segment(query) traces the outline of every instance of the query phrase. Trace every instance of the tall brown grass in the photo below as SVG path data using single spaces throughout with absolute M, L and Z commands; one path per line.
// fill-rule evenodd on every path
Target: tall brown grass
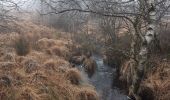
M 165 59 L 163 59 L 157 56 L 153 56 L 149 61 L 149 65 L 151 65 L 147 67 L 149 68 L 145 68 L 145 74 L 144 79 L 141 84 L 139 93 L 142 98 L 142 100 L 169 100 L 170 92 L 170 73 L 170 61 Z M 133 75 L 133 73 L 131 73 L 131 69 L 133 69 L 134 68 L 130 68 L 130 64 L 132 64 L 132 62 L 130 61 L 126 61 L 122 66 L 121 71 L 120 69 L 121 74 L 119 75 L 121 75 L 120 79 L 125 83 L 128 83 L 126 87 L 128 87 L 131 82 L 133 78 L 134 77 L 129 77 Z
M 72 84 L 79 85 L 80 84 L 81 78 L 80 71 L 79 73 L 77 69 L 71 69 L 67 71 L 65 76 L 67 80 L 68 79 Z
M 68 53 L 69 55 L 69 50 L 66 45 L 67 43 L 65 39 L 57 40 L 52 37 L 56 32 L 52 33 L 52 29 L 42 26 L 38 26 L 32 23 L 23 23 L 19 23 L 23 28 L 17 27 L 18 29 L 22 34 L 16 33 L 8 33 L 8 35 L 4 34 L 0 36 L 0 62 L 1 60 L 0 67 L 0 81 L 0 95 L 0 100 L 77 100 L 78 97 L 81 100 L 97 100 L 97 94 L 92 86 L 85 86 L 80 84 L 81 80 L 81 76 L 79 71 L 75 69 L 71 69 L 69 62 L 65 60 L 63 56 L 64 56 Z M 45 44 L 42 44 L 41 48 L 33 49 L 31 41 L 37 46 L 41 45 L 36 42 L 46 37 Z M 50 49 L 52 51 L 51 55 L 45 53 L 46 49 Z M 83 89 L 85 96 L 77 95 L 81 93 Z M 22 37 L 23 32 L 28 38 Z M 56 50 L 56 48 L 60 50 L 60 54 Z M 35 39 L 34 35 L 37 35 Z M 48 47 L 43 47 L 44 45 Z M 32 50 L 29 49 L 32 47 Z
M 87 89 L 83 89 L 85 90 L 82 90 L 78 93 L 77 98 L 77 100 L 99 100 L 99 99 L 95 91 L 89 90 Z

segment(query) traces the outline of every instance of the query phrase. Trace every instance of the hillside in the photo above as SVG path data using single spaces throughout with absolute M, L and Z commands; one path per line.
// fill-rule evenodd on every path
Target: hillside
M 68 55 L 69 57 L 70 51 L 68 45 L 72 41 L 63 37 L 59 37 L 59 33 L 57 30 L 46 27 L 41 25 L 41 26 L 36 25 L 30 22 L 18 22 L 19 27 L 11 25 L 10 27 L 18 31 L 6 33 L 1 33 L 0 38 L 0 96 L 0 100 L 98 100 L 98 96 L 93 86 L 91 86 L 83 80 L 81 73 L 77 69 L 73 68 L 67 60 Z

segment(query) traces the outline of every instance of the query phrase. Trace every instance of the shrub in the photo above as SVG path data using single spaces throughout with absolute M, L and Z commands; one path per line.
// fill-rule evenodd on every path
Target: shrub
M 14 46 L 14 47 L 16 51 L 17 55 L 22 56 L 26 56 L 30 51 L 30 44 L 28 40 L 24 37 L 20 37 L 15 41 Z

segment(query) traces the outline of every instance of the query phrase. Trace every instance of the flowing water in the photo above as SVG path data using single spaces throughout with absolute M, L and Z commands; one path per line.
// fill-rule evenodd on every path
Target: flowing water
M 96 89 L 100 97 L 100 100 L 128 100 L 126 99 L 127 97 L 122 92 L 119 88 L 113 86 L 113 82 L 114 82 L 113 80 L 116 76 L 116 70 L 113 68 L 108 66 L 103 63 L 103 60 L 101 56 L 98 56 L 94 55 L 93 58 L 96 61 L 97 65 L 97 69 L 95 73 L 91 78 L 87 78 L 90 84 L 92 84 Z M 83 70 L 83 69 L 79 67 L 82 72 Z

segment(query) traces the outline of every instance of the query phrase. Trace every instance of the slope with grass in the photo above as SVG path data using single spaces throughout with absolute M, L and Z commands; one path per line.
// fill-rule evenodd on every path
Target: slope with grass
M 16 29 L 17 31 L 4 34 L 0 34 L 0 93 L 0 100 L 98 100 L 98 96 L 93 87 L 84 82 L 80 73 L 77 69 L 72 68 L 70 64 L 67 60 L 67 57 L 69 57 L 70 52 L 68 47 L 69 39 L 61 38 L 57 37 L 57 31 L 44 26 L 39 26 L 34 24 L 30 22 L 18 22 L 18 24 L 23 27 Z

